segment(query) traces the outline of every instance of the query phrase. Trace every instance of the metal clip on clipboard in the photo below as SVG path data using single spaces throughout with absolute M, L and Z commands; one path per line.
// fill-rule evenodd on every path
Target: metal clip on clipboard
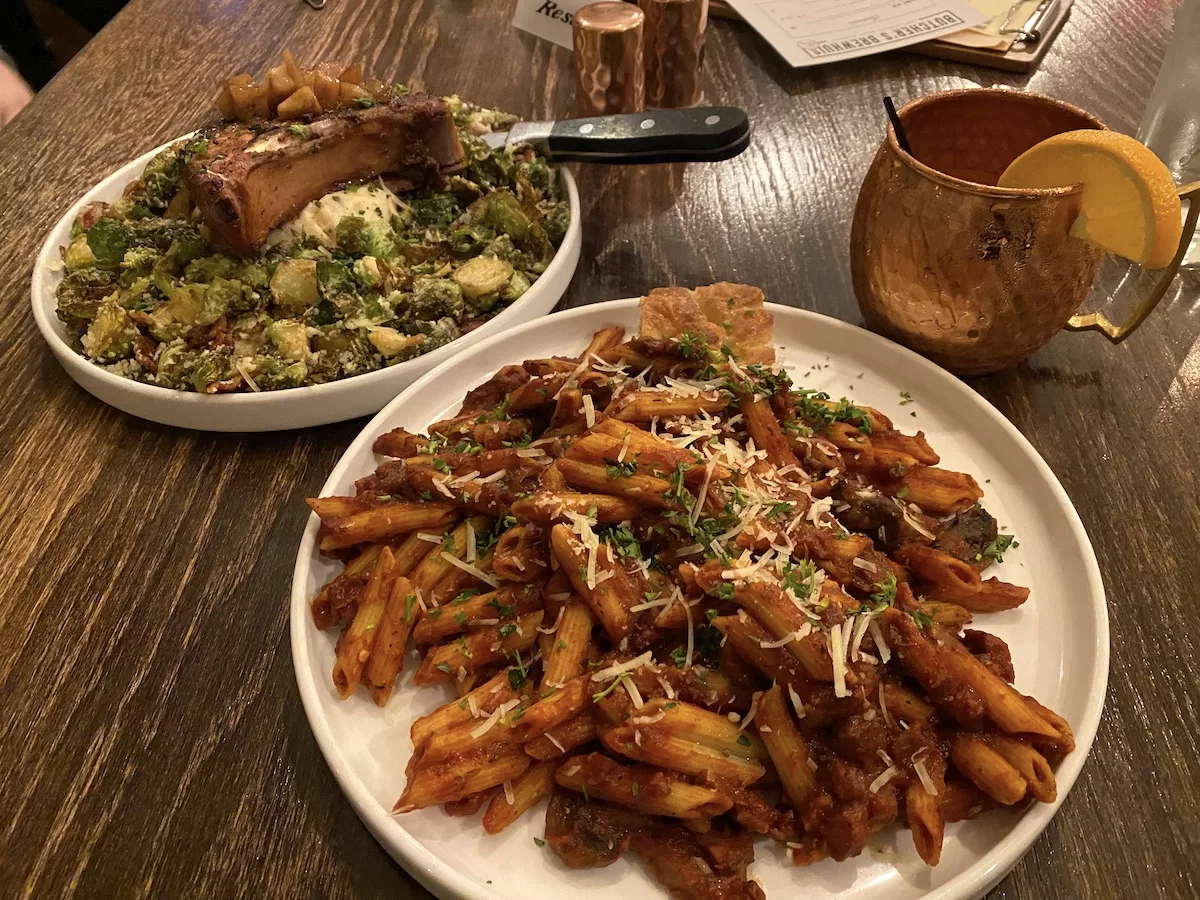
M 1042 39 L 1044 26 L 1054 15 L 1058 10 L 1059 0 L 1042 0 L 1019 27 L 1013 27 L 1012 18 L 1025 4 L 1024 0 L 1018 0 L 1009 9 L 999 30 L 1001 35 L 1014 35 L 1017 43 L 1036 43 Z

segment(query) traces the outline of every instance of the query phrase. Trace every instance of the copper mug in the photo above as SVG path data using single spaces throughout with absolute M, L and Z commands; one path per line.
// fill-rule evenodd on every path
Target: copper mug
M 1180 247 L 1153 291 L 1127 322 L 1116 326 L 1101 313 L 1075 314 L 1087 297 L 1103 256 L 1102 251 L 1069 233 L 1080 207 L 1079 186 L 1045 189 L 1007 189 L 994 186 L 1011 161 L 1038 142 L 1063 131 L 1106 128 L 1099 119 L 1067 103 L 1038 95 L 1007 90 L 973 89 L 932 94 L 909 103 L 898 113 L 912 153 L 902 150 L 892 128 L 876 154 L 860 190 L 851 233 L 851 264 L 854 289 L 867 325 L 960 375 L 986 374 L 1016 363 L 1049 341 L 1061 329 L 1100 331 L 1116 343 L 1126 338 L 1164 296 L 1186 252 L 1200 212 L 1200 189 L 1184 195 L 1190 202 Z

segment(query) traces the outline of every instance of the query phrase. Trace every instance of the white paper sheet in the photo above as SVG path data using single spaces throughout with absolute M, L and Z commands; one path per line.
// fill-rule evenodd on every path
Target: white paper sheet
M 517 28 L 558 44 L 569 49 L 573 49 L 572 21 L 575 11 L 593 0 L 519 0 L 512 24 Z
M 982 24 L 990 18 L 964 0 L 728 0 L 731 6 L 794 67 L 805 67 L 878 53 L 913 44 Z

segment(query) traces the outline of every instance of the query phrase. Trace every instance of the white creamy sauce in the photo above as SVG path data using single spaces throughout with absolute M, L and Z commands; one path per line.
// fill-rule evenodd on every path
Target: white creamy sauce
M 356 186 L 333 192 L 305 206 L 294 219 L 274 229 L 267 238 L 267 246 L 293 241 L 301 237 L 310 237 L 329 249 L 336 248 L 336 229 L 338 221 L 344 216 L 359 215 L 365 219 L 368 225 L 377 224 L 388 226 L 392 216 L 400 212 L 401 207 L 394 194 L 377 185 L 370 184 Z

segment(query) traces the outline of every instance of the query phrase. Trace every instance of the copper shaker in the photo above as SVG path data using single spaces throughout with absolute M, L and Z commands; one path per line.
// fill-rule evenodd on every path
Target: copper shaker
M 696 105 L 701 99 L 700 73 L 710 0 L 638 0 L 646 16 L 645 35 L 646 92 L 648 104 L 661 108 L 678 108 Z
M 645 15 L 637 6 L 616 0 L 587 4 L 577 11 L 572 22 L 576 75 L 576 96 L 579 115 L 589 116 L 642 111 L 645 107 L 645 78 L 643 56 L 643 34 Z

